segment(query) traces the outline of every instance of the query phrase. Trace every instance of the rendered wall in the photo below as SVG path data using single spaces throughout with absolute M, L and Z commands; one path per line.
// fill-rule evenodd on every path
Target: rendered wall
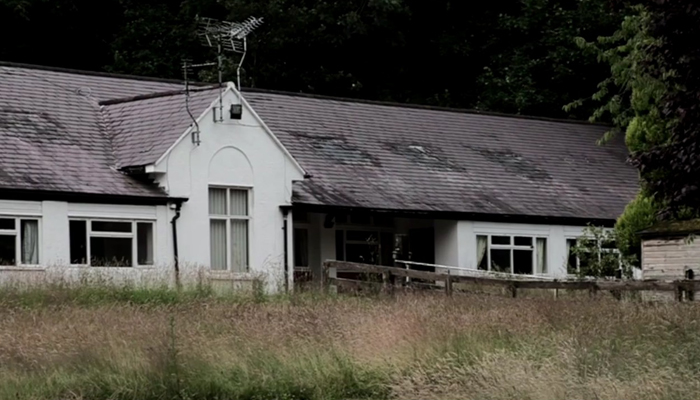
M 267 132 L 249 108 L 245 107 L 242 120 L 231 120 L 225 112 L 223 122 L 214 122 L 211 109 L 199 122 L 201 145 L 194 145 L 189 134 L 175 145 L 170 153 L 155 166 L 158 183 L 172 196 L 189 198 L 183 205 L 178 225 L 180 233 L 179 252 L 183 271 L 209 268 L 210 262 L 210 226 L 208 210 L 208 189 L 210 185 L 250 189 L 249 256 L 249 273 L 239 273 L 211 271 L 212 278 L 224 281 L 251 281 L 255 279 L 264 279 L 268 291 L 282 290 L 284 286 L 284 255 L 283 216 L 280 206 L 291 204 L 292 180 L 302 180 L 303 176 L 273 137 Z M 235 93 L 228 91 L 224 98 L 224 111 L 238 99 Z

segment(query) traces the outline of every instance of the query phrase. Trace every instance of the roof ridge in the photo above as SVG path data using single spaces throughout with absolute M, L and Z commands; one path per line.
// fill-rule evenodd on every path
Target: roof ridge
M 182 80 L 174 79 L 153 77 L 137 75 L 114 73 L 108 72 L 92 71 L 59 67 L 46 66 L 34 64 L 12 62 L 0 60 L 0 67 L 20 68 L 27 69 L 40 70 L 78 75 L 82 75 L 104 77 L 108 77 L 120 79 L 125 79 L 141 81 L 147 81 L 167 83 L 182 84 Z M 204 85 L 209 85 L 209 83 L 201 82 L 190 82 L 191 85 L 199 86 Z
M 537 120 L 551 122 L 599 126 L 612 127 L 610 124 L 599 122 L 592 122 L 583 120 L 537 116 L 513 114 L 473 109 L 455 108 L 407 103 L 361 99 L 333 96 L 295 92 L 290 92 L 277 90 L 256 88 L 249 88 L 243 87 L 241 93 L 263 93 L 299 97 L 322 100 L 329 100 L 352 103 L 393 107 L 436 111 L 491 116 L 529 120 Z
M 101 106 L 106 106 L 125 103 L 138 101 L 157 98 L 166 97 L 185 94 L 187 91 L 183 89 L 175 90 L 159 92 L 154 92 L 146 94 L 128 97 L 104 100 L 97 103 Z M 218 84 L 205 87 L 200 87 L 189 89 L 190 93 L 202 92 L 220 88 Z

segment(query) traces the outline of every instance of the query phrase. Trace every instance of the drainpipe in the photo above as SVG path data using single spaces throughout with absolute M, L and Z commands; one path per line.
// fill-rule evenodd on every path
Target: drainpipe
M 178 249 L 177 230 L 177 226 L 176 221 L 180 218 L 182 202 L 175 202 L 175 214 L 171 220 L 173 237 L 173 244 L 174 266 L 176 287 L 180 289 L 180 279 L 179 260 Z
M 287 218 L 289 210 L 286 206 L 282 208 L 283 216 L 283 232 L 284 254 L 284 269 L 285 291 L 289 293 L 289 273 L 288 250 L 288 237 L 287 239 L 288 231 L 288 222 Z

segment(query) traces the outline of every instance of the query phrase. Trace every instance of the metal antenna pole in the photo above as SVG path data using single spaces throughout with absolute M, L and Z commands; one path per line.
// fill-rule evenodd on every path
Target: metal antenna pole
M 240 93 L 241 89 L 241 79 L 240 75 L 243 62 L 245 58 L 247 51 L 247 40 L 245 37 L 243 40 L 243 50 L 242 55 L 237 67 L 237 84 L 238 90 Z
M 201 143 L 200 136 L 200 132 L 198 123 L 196 119 L 192 113 L 190 107 L 190 96 L 189 79 L 189 75 L 193 66 L 190 62 L 191 61 L 186 59 L 182 61 L 183 65 L 182 67 L 184 76 L 185 90 L 185 100 L 186 110 L 192 121 L 193 121 L 194 129 L 192 132 L 192 141 L 195 145 L 199 146 Z

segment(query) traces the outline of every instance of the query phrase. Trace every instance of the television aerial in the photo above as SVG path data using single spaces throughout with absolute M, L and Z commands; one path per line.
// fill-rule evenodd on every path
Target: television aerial
M 241 55 L 237 66 L 237 85 L 239 92 L 241 88 L 240 73 L 242 64 L 245 59 L 247 48 L 247 36 L 262 25 L 263 18 L 250 17 L 242 22 L 237 22 L 221 21 L 210 18 L 201 18 L 199 22 L 198 34 L 203 45 L 217 49 L 219 60 L 219 73 L 221 76 L 221 67 L 224 52 L 233 52 Z
M 263 18 L 250 17 L 242 22 L 222 21 L 210 18 L 198 18 L 197 34 L 203 46 L 217 49 L 217 63 L 192 64 L 191 60 L 183 60 L 182 65 L 185 81 L 186 107 L 194 126 L 192 139 L 195 144 L 200 144 L 198 123 L 192 114 L 189 107 L 189 75 L 197 68 L 217 65 L 219 89 L 218 117 L 214 112 L 214 122 L 223 122 L 223 69 L 224 53 L 228 52 L 240 54 L 237 65 L 237 86 L 239 93 L 241 89 L 240 71 L 247 52 L 247 36 L 262 25 Z

